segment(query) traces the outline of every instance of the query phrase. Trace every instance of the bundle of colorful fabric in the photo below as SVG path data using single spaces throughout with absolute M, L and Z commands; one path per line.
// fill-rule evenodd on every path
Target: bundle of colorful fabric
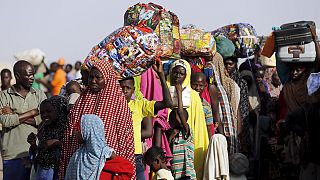
M 236 49 L 235 51 L 235 55 L 239 57 L 247 57 L 253 54 L 253 53 L 255 46 L 258 42 L 257 35 L 255 30 L 252 25 L 245 23 L 239 23 L 237 24 L 233 24 L 222 27 L 212 32 L 212 34 L 216 36 L 216 35 L 221 33 L 224 35 L 234 43 Z
M 116 74 L 119 79 L 140 75 L 148 69 L 156 61 L 158 52 L 159 40 L 156 34 L 150 28 L 142 26 L 125 26 L 115 31 L 98 44 L 99 45 L 94 46 L 84 62 L 89 68 L 93 66 L 94 63 L 101 60 L 108 61 L 112 64 Z
M 161 42 L 160 49 L 160 56 L 163 58 L 180 58 L 180 43 L 179 24 L 179 20 L 177 16 L 173 13 L 163 8 L 162 6 L 151 3 L 146 4 L 142 3 L 137 4 L 128 8 L 124 16 L 124 26 L 130 25 L 137 26 L 135 25 L 143 24 L 153 29 L 158 36 Z
M 189 25 L 189 26 L 184 27 L 180 30 L 181 38 L 181 55 L 186 56 L 213 56 L 216 50 L 216 45 L 214 37 L 208 32 L 206 32 L 202 29 L 197 28 L 193 25 Z

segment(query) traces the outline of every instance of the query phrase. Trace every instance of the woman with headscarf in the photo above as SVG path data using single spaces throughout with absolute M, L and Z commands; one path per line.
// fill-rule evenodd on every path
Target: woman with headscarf
M 234 80 L 227 76 L 226 69 L 223 61 L 223 57 L 220 54 L 216 53 L 214 57 L 213 63 L 215 66 L 218 74 L 220 78 L 221 83 L 225 90 L 229 99 L 229 102 L 232 108 L 233 112 L 235 116 L 234 117 L 235 124 L 237 128 L 237 130 L 240 130 L 241 127 L 239 125 L 237 121 L 238 121 L 240 115 L 239 111 L 240 93 L 240 89 L 239 87 Z
M 203 108 L 199 93 L 192 89 L 190 84 L 191 78 L 191 69 L 189 63 L 186 61 L 181 59 L 175 61 L 171 66 L 168 78 L 168 83 L 167 81 L 169 87 L 173 86 L 178 83 L 182 83 L 183 90 L 190 93 L 185 95 L 190 97 L 190 103 L 188 108 L 187 106 L 187 110 L 189 117 L 187 121 L 190 127 L 193 132 L 194 138 L 194 160 L 197 179 L 202 179 L 203 173 L 204 163 L 205 157 L 209 142 L 206 125 L 204 112 L 199 110 Z M 183 97 L 184 93 L 183 91 Z
M 79 130 L 80 117 L 85 114 L 94 114 L 100 117 L 103 122 L 105 131 L 106 144 L 111 147 L 117 155 L 122 157 L 130 161 L 134 165 L 135 158 L 134 155 L 134 147 L 133 128 L 131 114 L 127 103 L 111 65 L 108 61 L 101 60 L 93 64 L 93 66 L 90 70 L 88 88 L 81 95 L 71 111 L 67 128 L 64 134 L 62 156 L 60 166 L 59 178 L 63 179 L 66 168 L 70 158 L 79 146 L 79 143 L 77 142 L 75 132 L 78 127 Z
M 229 154 L 232 154 L 238 151 L 237 132 L 235 121 L 235 117 L 232 106 L 230 104 L 229 98 L 221 80 L 217 65 L 220 66 L 221 64 L 223 69 L 224 68 L 222 56 L 218 53 L 216 53 L 213 58 L 213 61 L 208 61 L 208 69 L 211 69 L 211 73 L 208 74 L 209 78 L 210 85 L 209 90 L 216 89 L 218 92 L 218 100 L 220 124 L 219 125 L 220 133 L 221 133 L 226 136 L 228 144 L 228 150 Z M 213 101 L 213 96 L 211 95 L 212 100 L 211 105 Z M 216 61 L 220 61 L 220 63 L 214 62 Z M 221 72 L 221 66 L 220 68 L 219 66 L 220 70 Z M 222 65 L 221 63 L 222 60 Z
M 229 77 L 235 81 L 236 83 L 240 88 L 240 97 L 239 108 L 240 116 L 242 124 L 242 132 L 238 132 L 244 136 L 241 140 L 241 144 L 244 146 L 249 143 L 246 140 L 248 136 L 249 122 L 249 104 L 248 91 L 248 87 L 246 81 L 241 77 L 240 72 L 239 72 L 237 67 L 238 61 L 238 59 L 234 57 L 229 57 L 231 58 L 225 58 L 224 60 L 224 64 L 226 68 Z M 248 148 L 242 147 L 246 150 Z

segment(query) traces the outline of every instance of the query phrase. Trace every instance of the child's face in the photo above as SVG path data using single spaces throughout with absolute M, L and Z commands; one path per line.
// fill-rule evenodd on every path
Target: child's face
M 41 119 L 45 122 L 47 123 L 45 124 L 51 124 L 56 121 L 57 117 L 57 112 L 55 112 L 55 110 L 53 106 L 48 102 L 44 102 L 42 103 L 41 103 L 40 107 L 40 111 Z
M 67 88 L 67 94 L 68 96 L 73 93 L 76 93 L 81 94 L 81 89 L 80 85 L 74 84 L 72 86 Z
M 264 76 L 264 71 L 260 70 L 258 72 L 257 70 L 256 76 L 256 80 L 258 83 L 262 83 Z
M 205 76 L 200 76 L 200 75 L 192 79 L 191 84 L 192 89 L 193 89 L 199 93 L 203 93 L 202 92 L 206 86 L 206 81 Z
M 219 122 L 215 122 L 214 125 L 215 128 L 218 128 L 219 126 Z
M 151 170 L 154 172 L 160 171 L 159 170 L 161 166 L 160 163 L 161 165 L 161 161 L 159 157 L 158 157 L 152 162 L 146 162 L 149 167 L 150 165 Z
M 5 72 L 1 74 L 1 81 L 2 85 L 9 86 L 11 82 L 12 77 L 11 76 L 9 73 Z
M 132 96 L 135 90 L 134 85 L 134 81 L 131 79 L 126 80 L 120 81 L 120 85 L 125 96 L 128 102 L 130 102 Z

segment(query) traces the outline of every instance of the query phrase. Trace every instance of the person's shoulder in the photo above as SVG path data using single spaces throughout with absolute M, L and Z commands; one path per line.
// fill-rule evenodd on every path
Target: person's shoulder
M 192 100 L 196 100 L 201 102 L 201 99 L 199 93 L 191 88 L 190 87 L 190 92 L 191 98 Z
M 142 106 L 151 102 L 152 102 L 154 101 L 150 101 L 144 98 L 142 99 L 135 99 L 130 101 L 129 104 L 131 106 Z
M 11 88 L 4 90 L 2 91 L 1 89 L 0 93 L 0 97 L 2 97 L 10 93 L 9 92 L 8 90 Z
M 3 102 L 7 101 L 8 99 L 12 99 L 12 96 L 15 94 L 13 89 L 11 87 L 5 90 L 1 91 L 0 92 L 0 100 Z
M 37 93 L 37 94 L 41 93 L 45 93 L 43 91 L 35 88 L 31 87 L 30 91 L 33 92 Z
M 36 89 L 31 87 L 32 89 L 30 90 L 36 94 L 36 95 L 40 95 L 43 96 L 44 95 L 45 97 L 45 92 L 42 90 Z
M 0 93 L 2 95 L 7 95 L 14 94 L 16 92 L 14 88 L 13 87 L 12 85 L 10 88 L 9 86 L 9 88 L 5 90 L 1 90 Z

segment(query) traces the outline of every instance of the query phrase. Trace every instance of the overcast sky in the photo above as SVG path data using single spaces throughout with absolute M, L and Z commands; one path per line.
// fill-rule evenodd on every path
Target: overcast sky
M 46 53 L 48 62 L 54 61 L 62 56 L 68 61 L 83 60 L 93 46 L 114 30 L 123 25 L 123 16 L 127 8 L 140 1 L 109 0 L 0 0 L 0 62 L 14 62 L 13 54 L 20 51 L 33 48 L 39 48 Z M 273 26 L 279 26 L 284 23 L 302 20 L 313 20 L 320 28 L 320 17 L 319 13 L 320 4 L 320 0 L 197 0 L 193 1 L 189 0 L 166 0 L 168 1 L 155 0 L 154 2 L 173 12 L 179 17 L 181 25 L 190 24 L 194 24 L 209 31 L 231 23 L 246 22 L 253 25 L 259 35 L 266 35 L 270 33 Z M 139 0 L 142 2 L 148 2 L 150 1 Z

